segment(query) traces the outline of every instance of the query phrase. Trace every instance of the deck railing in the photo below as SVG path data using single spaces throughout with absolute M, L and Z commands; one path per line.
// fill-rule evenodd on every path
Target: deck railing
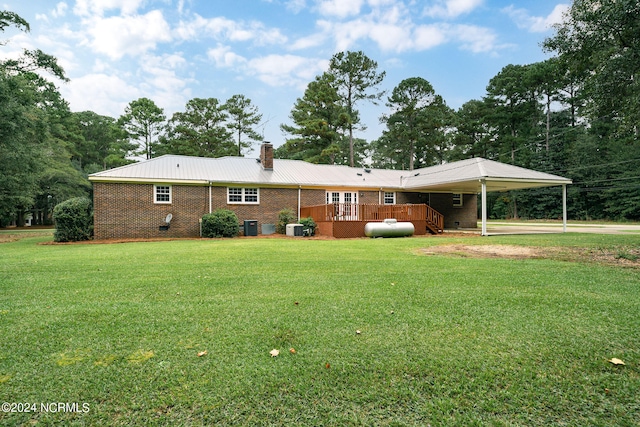
M 332 204 L 303 207 L 301 207 L 301 217 L 312 217 L 316 221 L 379 221 L 389 218 L 394 218 L 400 221 L 425 220 L 427 213 L 426 204 L 396 205 L 362 204 L 340 203 L 332 203 Z
M 444 225 L 444 216 L 426 204 L 401 204 L 391 205 L 369 204 L 335 203 L 330 204 L 302 207 L 300 213 L 302 217 L 311 217 L 317 222 L 356 221 L 381 221 L 385 219 L 392 218 L 402 221 L 427 221 L 427 227 L 435 233 L 442 232 Z

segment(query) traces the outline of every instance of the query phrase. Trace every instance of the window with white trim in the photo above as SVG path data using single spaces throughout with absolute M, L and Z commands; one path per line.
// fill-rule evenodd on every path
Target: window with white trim
M 394 192 L 384 192 L 384 194 L 383 201 L 385 205 L 391 205 L 396 203 L 396 193 Z
M 154 185 L 154 203 L 159 204 L 171 204 L 172 200 L 172 187 L 168 185 Z
M 463 195 L 460 193 L 454 193 L 452 194 L 453 198 L 453 207 L 462 207 L 463 205 Z
M 259 188 L 230 187 L 227 188 L 228 200 L 228 204 L 259 204 Z

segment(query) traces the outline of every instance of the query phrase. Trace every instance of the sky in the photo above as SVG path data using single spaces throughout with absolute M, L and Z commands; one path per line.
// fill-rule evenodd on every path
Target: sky
M 539 45 L 554 32 L 551 25 L 560 22 L 570 0 L 200 0 L 0 0 L 0 9 L 17 13 L 30 24 L 31 32 L 24 33 L 12 28 L 0 34 L 0 58 L 16 57 L 23 49 L 39 49 L 56 57 L 70 79 L 69 83 L 55 82 L 72 111 L 90 111 L 118 118 L 131 101 L 144 97 L 152 99 L 170 117 L 175 112 L 184 111 L 186 102 L 194 98 L 216 98 L 222 103 L 237 93 L 248 97 L 264 117 L 256 130 L 277 147 L 288 137 L 280 129 L 281 123 L 291 124 L 290 113 L 296 99 L 301 98 L 307 85 L 326 70 L 331 56 L 340 51 L 361 51 L 378 64 L 378 70 L 387 72 L 380 88 L 389 94 L 403 79 L 414 77 L 426 78 L 451 108 L 457 109 L 470 100 L 483 98 L 489 80 L 508 64 L 530 64 L 550 57 Z M 378 119 L 388 111 L 385 96 L 379 105 L 357 103 L 365 129 L 354 135 L 370 141 L 378 138 L 384 128 Z M 257 156 L 259 147 L 256 143 L 250 156 Z

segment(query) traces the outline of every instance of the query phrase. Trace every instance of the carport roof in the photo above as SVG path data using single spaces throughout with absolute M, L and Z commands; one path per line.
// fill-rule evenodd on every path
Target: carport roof
M 482 180 L 486 182 L 488 191 L 494 191 L 570 184 L 571 180 L 557 176 L 481 158 L 475 158 L 409 171 L 353 168 L 345 166 L 311 164 L 303 161 L 274 159 L 273 170 L 264 170 L 257 159 L 237 157 L 207 158 L 170 155 L 156 158 L 93 174 L 88 178 L 95 182 L 130 182 L 204 184 L 221 185 L 229 184 L 236 185 L 292 186 L 328 188 L 368 188 L 425 192 L 480 193 Z
M 527 188 L 553 186 L 571 184 L 571 180 L 560 176 L 537 171 L 482 158 L 472 158 L 466 160 L 415 170 L 413 174 L 403 180 L 403 189 L 408 190 L 438 192 L 438 191 L 458 193 L 480 193 L 483 180 L 487 183 L 487 191 L 502 191 Z

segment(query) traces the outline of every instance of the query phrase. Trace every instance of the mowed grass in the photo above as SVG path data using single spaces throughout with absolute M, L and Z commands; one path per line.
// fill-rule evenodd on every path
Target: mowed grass
M 269 239 L 187 240 L 114 244 L 38 245 L 51 237 L 28 238 L 0 244 L 0 401 L 37 404 L 36 413 L 0 412 L 0 425 L 192 425 L 261 425 L 578 426 L 637 426 L 640 415 L 640 269 L 548 259 L 486 259 L 424 254 L 421 248 L 448 243 L 562 246 L 591 249 L 638 247 L 638 237 L 567 234 L 531 236 L 333 240 Z M 42 412 L 40 403 L 78 403 L 79 412 Z M 625 366 L 608 363 L 613 357 L 625 361 Z M 281 351 L 278 357 L 269 356 L 272 348 Z

